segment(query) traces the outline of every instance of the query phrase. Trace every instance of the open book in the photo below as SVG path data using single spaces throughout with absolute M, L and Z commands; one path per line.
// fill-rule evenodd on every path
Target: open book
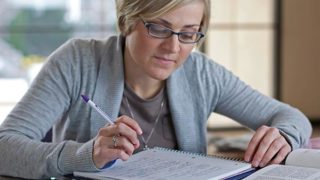
M 170 150 L 163 148 L 153 148 L 135 154 L 126 161 L 117 160 L 113 166 L 100 172 L 91 173 L 89 172 L 75 172 L 73 175 L 87 178 L 98 179 L 137 179 L 141 180 L 148 179 L 162 180 L 171 179 L 191 180 L 198 179 L 196 180 L 213 179 L 221 179 L 247 171 L 252 170 L 251 164 L 235 160 L 220 158 L 221 157 L 206 156 L 180 151 Z
M 291 152 L 288 156 L 286 160 L 285 165 L 270 165 L 257 171 L 250 176 L 246 178 L 248 180 L 263 179 L 292 180 L 320 180 L 320 149 L 298 149 Z

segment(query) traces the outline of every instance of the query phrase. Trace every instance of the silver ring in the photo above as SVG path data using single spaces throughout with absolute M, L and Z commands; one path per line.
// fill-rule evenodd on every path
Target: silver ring
M 117 148 L 117 139 L 118 135 L 114 135 L 112 138 L 113 146 L 115 148 Z

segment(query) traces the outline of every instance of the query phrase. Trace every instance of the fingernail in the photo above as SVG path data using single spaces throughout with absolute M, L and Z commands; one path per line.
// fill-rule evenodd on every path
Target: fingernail
M 259 167 L 264 167 L 265 165 L 265 163 L 261 162 L 260 161 Z
M 258 167 L 259 163 L 258 161 L 253 161 L 252 165 L 255 167 Z
M 247 162 L 251 161 L 250 160 L 250 158 L 248 157 L 244 157 L 244 160 Z

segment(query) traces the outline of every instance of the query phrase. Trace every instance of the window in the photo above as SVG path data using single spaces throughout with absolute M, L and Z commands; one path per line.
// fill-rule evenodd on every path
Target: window
M 9 112 L 26 91 L 30 83 L 41 67 L 47 56 L 58 47 L 70 38 L 76 37 L 105 38 L 116 33 L 116 18 L 114 1 L 104 0 L 57 0 L 53 1 L 33 0 L 24 1 L 18 0 L 4 0 L 0 2 L 0 14 L 1 16 L 0 23 L 0 92 L 1 96 L 0 101 L 0 125 Z
M 252 0 L 211 0 L 212 10 L 212 15 L 209 30 L 206 41 L 205 50 L 208 55 L 217 62 L 223 65 L 251 86 L 268 96 L 273 96 L 274 87 L 274 67 L 274 38 L 276 30 L 274 19 L 275 9 L 275 0 L 269 0 L 260 1 Z M 219 115 L 213 114 L 209 120 L 209 127 L 234 126 L 238 126 L 237 123 Z

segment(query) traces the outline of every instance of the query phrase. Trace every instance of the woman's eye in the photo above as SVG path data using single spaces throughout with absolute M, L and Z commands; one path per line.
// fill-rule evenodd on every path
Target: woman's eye
M 193 39 L 193 38 L 195 35 L 195 33 L 184 33 L 180 34 L 180 37 L 183 39 Z

